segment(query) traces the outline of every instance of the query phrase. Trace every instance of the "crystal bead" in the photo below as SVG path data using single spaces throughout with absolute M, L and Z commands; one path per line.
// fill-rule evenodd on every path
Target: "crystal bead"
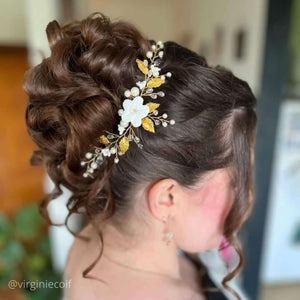
M 154 115 L 158 115 L 158 111 L 156 110 L 154 110 L 153 113 Z
M 160 123 L 160 121 L 158 120 L 153 121 L 155 122 L 155 125 L 159 125 Z
M 156 94 L 152 94 L 149 96 L 153 99 L 156 99 L 157 97 L 157 95 Z
M 102 162 L 103 161 L 103 157 L 102 156 L 98 156 L 100 157 L 97 157 L 96 162 Z

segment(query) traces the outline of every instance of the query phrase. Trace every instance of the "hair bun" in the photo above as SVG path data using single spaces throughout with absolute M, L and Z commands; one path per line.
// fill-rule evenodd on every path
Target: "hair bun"
M 111 131 L 114 125 L 117 111 L 120 106 L 120 98 L 127 87 L 133 85 L 139 73 L 136 67 L 135 58 L 145 56 L 150 42 L 131 24 L 123 21 L 111 22 L 109 18 L 101 13 L 96 12 L 81 21 L 76 21 L 60 26 L 56 20 L 49 23 L 46 28 L 46 32 L 51 52 L 50 57 L 44 59 L 41 63 L 27 71 L 24 77 L 23 88 L 29 96 L 29 104 L 26 114 L 26 122 L 29 134 L 34 141 L 40 148 L 43 154 L 38 155 L 45 158 L 49 164 L 59 164 L 65 160 L 62 171 L 72 177 L 80 171 L 80 159 L 89 146 L 106 130 Z

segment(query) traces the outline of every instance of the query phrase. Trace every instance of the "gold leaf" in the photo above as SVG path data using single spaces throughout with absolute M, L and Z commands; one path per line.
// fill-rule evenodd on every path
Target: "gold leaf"
M 128 149 L 129 147 L 129 139 L 125 136 L 120 140 L 119 145 L 120 149 L 123 155 Z
M 152 120 L 150 118 L 146 117 L 142 119 L 142 127 L 146 130 L 154 133 L 155 132 L 154 128 L 154 124 Z
M 110 143 L 106 136 L 102 135 L 101 135 L 99 139 L 100 143 L 107 144 L 109 144 Z
M 147 87 L 152 88 L 158 87 L 165 82 L 163 79 L 159 78 L 152 78 L 149 82 L 148 80 Z
M 138 67 L 141 71 L 142 73 L 146 75 L 147 73 L 148 75 L 149 70 L 147 66 L 144 65 L 143 61 L 142 61 L 138 59 L 136 59 L 136 64 L 137 62 Z
M 153 112 L 154 110 L 160 106 L 160 104 L 159 103 L 150 102 L 148 103 L 147 104 L 148 108 L 149 106 L 149 113 Z

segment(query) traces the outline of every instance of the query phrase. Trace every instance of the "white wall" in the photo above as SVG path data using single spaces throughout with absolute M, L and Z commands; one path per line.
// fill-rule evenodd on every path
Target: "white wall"
M 163 41 L 170 40 L 177 40 L 180 35 L 182 26 L 178 22 L 178 12 L 180 9 L 185 10 L 187 1 L 175 0 L 153 0 L 149 1 L 137 0 L 89 0 L 83 1 L 79 0 L 75 0 L 77 10 L 78 18 L 84 18 L 90 13 L 97 11 L 101 12 L 108 16 L 113 20 L 121 19 L 124 20 L 129 21 L 134 24 L 150 38 Z
M 55 19 L 59 21 L 61 17 L 61 13 L 60 0 L 26 0 L 25 10 L 27 33 L 28 31 L 27 40 L 26 42 L 29 49 L 29 59 L 31 66 L 41 62 L 42 56 L 41 51 L 44 56 L 48 56 L 50 52 L 46 34 L 46 27 L 49 22 Z
M 19 46 L 26 46 L 26 39 L 27 35 L 25 23 L 25 2 L 22 0 L 2 0 L 0 3 L 0 10 L 1 14 L 0 23 L 0 45 Z
M 238 0 L 190 0 L 186 2 L 188 6 L 188 17 L 186 20 L 186 27 L 191 29 L 195 38 L 190 47 L 198 51 L 200 43 L 209 41 L 212 45 L 216 27 L 221 26 L 224 32 L 224 50 L 217 60 L 212 53 L 207 57 L 210 63 L 214 64 L 218 63 L 230 68 L 238 76 L 246 80 L 257 95 L 259 93 L 261 81 L 262 63 L 264 48 L 264 44 L 267 16 L 267 0 L 261 0 L 242 1 Z M 234 56 L 234 38 L 236 31 L 243 27 L 247 31 L 245 60 L 239 62 Z

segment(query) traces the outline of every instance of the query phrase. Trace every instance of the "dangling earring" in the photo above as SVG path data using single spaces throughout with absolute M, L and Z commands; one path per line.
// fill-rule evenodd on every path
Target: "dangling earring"
M 169 231 L 165 234 L 166 240 L 167 247 L 169 245 L 174 235 L 173 232 Z M 164 219 L 163 222 L 166 223 L 169 218 L 169 217 L 168 215 L 167 219 Z

